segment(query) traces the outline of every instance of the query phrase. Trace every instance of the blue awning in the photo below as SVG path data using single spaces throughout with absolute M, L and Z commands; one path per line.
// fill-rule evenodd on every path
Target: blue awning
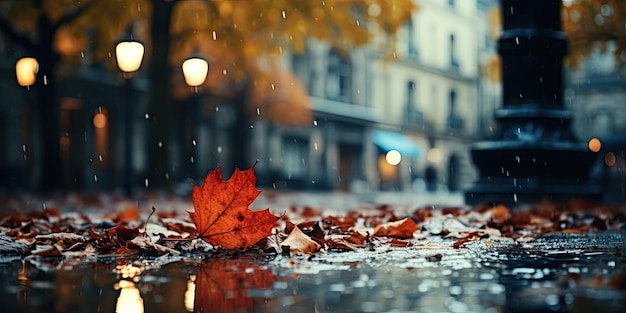
M 406 136 L 400 133 L 380 130 L 377 130 L 372 132 L 372 141 L 380 148 L 385 151 L 396 150 L 403 155 L 411 157 L 416 157 L 420 155 L 420 148 Z

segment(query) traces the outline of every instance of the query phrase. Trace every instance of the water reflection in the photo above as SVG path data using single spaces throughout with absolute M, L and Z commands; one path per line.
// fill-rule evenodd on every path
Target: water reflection
M 383 249 L 361 253 L 329 253 L 316 255 L 313 259 L 278 257 L 274 260 L 206 258 L 202 261 L 195 259 L 136 261 L 130 263 L 120 260 L 107 260 L 91 263 L 54 259 L 0 260 L 0 304 L 5 312 L 313 312 L 570 312 L 623 312 L 626 307 L 626 256 L 615 251 L 623 251 L 624 241 L 622 237 L 583 237 L 579 240 L 570 236 L 566 242 L 558 238 L 521 245 L 501 246 L 497 249 L 479 242 L 462 249 L 443 248 L 433 244 L 395 250 Z
M 117 300 L 115 312 L 118 313 L 144 313 L 144 307 L 143 298 L 141 297 L 140 290 L 136 287 L 135 282 L 138 282 L 141 274 L 143 270 L 141 266 L 130 264 L 116 266 L 116 273 L 121 276 L 122 279 L 114 285 L 114 290 L 121 290 Z

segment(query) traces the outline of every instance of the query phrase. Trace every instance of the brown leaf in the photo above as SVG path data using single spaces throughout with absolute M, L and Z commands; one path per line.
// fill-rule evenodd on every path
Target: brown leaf
M 255 188 L 256 178 L 253 171 L 254 164 L 250 169 L 243 171 L 236 168 L 229 181 L 223 181 L 221 171 L 219 167 L 208 173 L 202 187 L 193 186 L 192 200 L 195 211 L 189 213 L 197 229 L 198 236 L 210 244 L 228 249 L 248 249 L 262 239 L 270 235 L 272 229 L 279 217 L 270 213 L 268 208 L 262 211 L 252 211 L 248 207 L 257 197 L 261 192 Z
M 374 236 L 379 236 L 394 237 L 400 239 L 409 239 L 413 238 L 413 233 L 418 230 L 418 225 L 410 218 L 404 218 L 404 219 L 379 225 L 374 229 Z
M 282 248 L 288 247 L 289 251 L 293 255 L 300 253 L 307 254 L 312 254 L 320 249 L 321 245 L 316 242 L 306 235 L 296 226 L 285 240 L 281 244 Z

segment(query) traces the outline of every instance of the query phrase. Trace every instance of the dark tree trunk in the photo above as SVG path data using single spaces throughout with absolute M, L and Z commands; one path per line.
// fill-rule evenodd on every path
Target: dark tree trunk
M 55 190 L 61 188 L 62 174 L 60 154 L 60 106 L 57 97 L 55 68 L 60 58 L 53 50 L 54 27 L 50 21 L 43 14 L 38 20 L 38 28 L 39 40 L 33 52 L 35 57 L 39 63 L 39 70 L 35 87 L 37 91 L 37 102 L 35 108 L 35 112 L 40 142 L 40 152 L 38 156 L 40 167 L 40 179 L 38 185 L 38 189 L 43 192 L 50 192 Z
M 153 18 L 150 31 L 152 40 L 152 47 L 150 63 L 150 78 L 148 133 L 147 143 L 148 153 L 148 187 L 160 189 L 167 188 L 171 170 L 169 164 L 169 146 L 171 117 L 173 112 L 170 99 L 170 71 L 168 58 L 170 47 L 170 39 L 169 32 L 173 7 L 175 3 L 161 0 L 153 0 Z

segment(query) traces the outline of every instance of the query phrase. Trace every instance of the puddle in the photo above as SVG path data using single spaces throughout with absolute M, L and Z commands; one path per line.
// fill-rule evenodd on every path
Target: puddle
M 487 245 L 479 241 L 469 244 L 466 248 L 454 249 L 444 243 L 430 242 L 408 248 L 379 247 L 374 251 L 320 254 L 312 258 L 293 258 L 278 256 L 272 259 L 222 259 L 195 257 L 160 258 L 155 260 L 101 259 L 96 263 L 92 260 L 0 259 L 0 301 L 7 312 L 317 312 L 623 312 L 626 307 L 625 256 L 616 252 L 624 249 L 624 234 L 608 234 L 604 236 L 550 237 L 529 244 Z

